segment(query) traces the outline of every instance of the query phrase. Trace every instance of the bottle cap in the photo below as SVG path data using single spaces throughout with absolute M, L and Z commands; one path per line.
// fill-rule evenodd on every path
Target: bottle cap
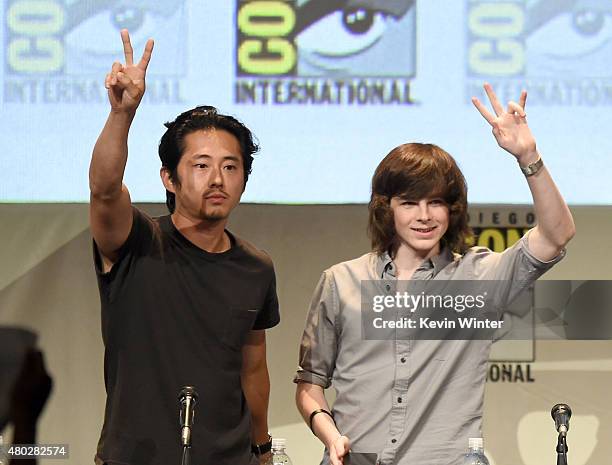
M 483 449 L 483 438 L 469 438 L 468 442 L 470 450 L 471 449 Z
M 286 439 L 284 438 L 276 438 L 276 437 L 272 439 L 272 448 L 275 449 L 285 448 L 286 444 Z

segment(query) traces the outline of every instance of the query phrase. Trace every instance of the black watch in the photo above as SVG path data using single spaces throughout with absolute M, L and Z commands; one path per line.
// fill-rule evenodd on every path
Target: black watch
M 251 447 L 251 452 L 257 456 L 260 456 L 265 454 L 271 451 L 272 445 L 272 438 L 268 433 L 268 439 L 265 443 L 253 445 Z

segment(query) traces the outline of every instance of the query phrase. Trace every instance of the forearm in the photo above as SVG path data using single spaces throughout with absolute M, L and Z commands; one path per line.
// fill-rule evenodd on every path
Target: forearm
M 253 444 L 260 444 L 268 441 L 268 412 L 270 388 L 269 374 L 266 365 L 262 365 L 264 366 L 252 372 L 243 374 L 242 379 L 242 387 L 251 415 L 251 420 L 252 428 L 251 435 Z
M 89 176 L 90 189 L 92 196 L 103 198 L 111 198 L 117 196 L 121 193 L 122 182 L 128 155 L 128 135 L 130 126 L 134 117 L 134 112 L 111 111 L 95 145 L 90 165 Z
M 296 404 L 306 424 L 310 426 L 310 415 L 315 411 L 319 409 L 330 411 L 329 406 L 325 397 L 323 387 L 316 385 L 302 382 L 297 385 L 296 396 Z M 341 434 L 338 430 L 332 418 L 328 415 L 324 413 L 319 413 L 313 417 L 312 426 L 313 432 L 323 443 L 328 449 L 333 442 L 336 441 Z
M 570 211 L 566 203 L 558 189 L 550 173 L 545 165 L 534 175 L 527 177 L 527 181 L 532 195 L 534 208 L 538 223 L 537 230 L 537 234 L 541 235 L 552 247 L 557 249 L 557 252 L 563 248 L 573 236 L 575 232 L 575 225 Z M 538 152 L 534 152 L 518 160 L 521 166 L 526 166 L 535 162 L 538 158 Z
M 553 259 L 573 236 L 575 231 L 573 220 L 570 211 L 545 166 L 528 177 L 528 184 L 532 194 L 538 225 L 529 236 L 529 247 L 536 257 L 545 260 Z M 493 108 L 495 114 L 490 113 L 482 103 L 476 97 L 472 98 L 474 105 L 491 126 L 493 134 L 500 147 L 513 155 L 521 167 L 526 167 L 536 162 L 539 156 L 536 146 L 536 141 L 527 124 L 525 109 L 527 97 L 527 92 L 522 90 L 518 103 L 512 101 L 508 102 L 507 109 L 501 105 L 490 84 L 485 83 L 484 88 Z

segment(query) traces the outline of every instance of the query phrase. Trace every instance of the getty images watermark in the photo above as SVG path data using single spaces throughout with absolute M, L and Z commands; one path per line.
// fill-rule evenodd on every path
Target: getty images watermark
M 539 281 L 530 287 L 516 281 L 448 281 L 440 280 L 418 281 L 378 281 L 361 281 L 361 321 L 363 338 L 371 340 L 421 339 L 434 340 L 477 340 L 498 339 L 521 340 L 546 339 L 612 339 L 612 281 Z
M 499 309 L 503 295 L 500 295 L 501 283 L 490 281 L 363 281 L 361 288 L 362 332 L 365 339 L 488 339 L 492 337 L 492 332 L 503 327 L 502 313 Z
M 485 309 L 487 292 L 477 295 L 427 295 L 423 293 L 416 295 L 405 292 L 395 292 L 395 295 L 374 295 L 372 310 L 377 313 L 396 309 L 414 314 L 418 310 L 423 313 L 429 310 L 451 310 L 462 315 L 466 311 L 475 310 L 473 311 Z M 447 316 L 439 317 L 441 315 L 400 317 L 396 319 L 397 313 L 391 312 L 377 317 L 371 322 L 376 329 L 398 329 L 402 328 L 417 329 L 500 329 L 503 325 L 503 320 L 487 318 L 479 318 L 475 316 L 458 316 L 452 319 Z M 391 320 L 387 319 L 391 315 Z

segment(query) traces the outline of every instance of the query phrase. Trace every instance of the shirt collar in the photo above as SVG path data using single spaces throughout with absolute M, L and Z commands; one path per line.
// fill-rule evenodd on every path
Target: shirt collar
M 426 260 L 420 265 L 418 269 L 429 269 L 433 268 L 433 276 L 436 276 L 441 270 L 454 261 L 454 254 L 446 247 L 444 247 L 439 254 L 432 257 Z M 376 266 L 376 275 L 381 279 L 385 279 L 386 275 L 393 277 L 396 277 L 395 266 L 388 252 L 381 255 L 377 255 Z

